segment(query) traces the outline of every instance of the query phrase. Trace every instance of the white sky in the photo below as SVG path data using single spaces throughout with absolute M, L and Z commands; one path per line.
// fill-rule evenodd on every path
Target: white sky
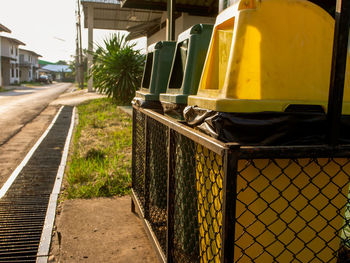
M 53 62 L 60 60 L 72 60 L 71 56 L 75 54 L 76 24 L 75 18 L 76 0 L 0 0 L 0 23 L 9 28 L 12 32 L 11 34 L 1 33 L 3 35 L 15 38 L 27 44 L 19 47 L 31 50 L 43 56 L 41 59 Z M 102 40 L 110 34 L 117 31 L 105 30 L 100 30 L 94 29 L 94 42 L 102 43 Z M 87 30 L 83 26 L 83 11 L 82 14 L 82 32 L 83 48 L 87 48 Z M 145 37 L 137 41 L 137 48 L 140 49 L 144 48 L 146 44 Z

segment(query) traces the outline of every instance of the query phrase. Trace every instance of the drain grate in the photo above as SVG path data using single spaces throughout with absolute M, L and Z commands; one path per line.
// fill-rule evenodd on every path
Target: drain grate
M 26 165 L 21 171 L 3 198 L 0 199 L 0 262 L 36 262 L 36 258 L 49 200 L 61 160 L 62 153 L 70 126 L 73 108 L 65 106 L 62 110 L 53 126 L 45 138 L 41 143 Z

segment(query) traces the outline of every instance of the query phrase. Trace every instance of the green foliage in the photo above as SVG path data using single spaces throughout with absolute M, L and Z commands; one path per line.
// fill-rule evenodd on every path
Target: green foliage
M 114 101 L 110 98 L 103 98 L 86 103 L 78 106 L 79 122 L 75 129 L 72 152 L 71 152 L 67 167 L 65 181 L 66 184 L 64 196 L 70 199 L 77 198 L 107 197 L 111 196 L 128 194 L 130 190 L 131 180 L 131 121 L 130 117 L 118 109 Z
M 142 76 L 145 57 L 141 54 L 139 50 L 134 50 L 135 45 L 126 40 L 124 35 L 118 34 L 112 34 L 110 37 L 104 40 L 105 48 L 97 44 L 97 50 L 93 52 L 94 62 L 91 72 L 94 80 L 94 87 L 100 92 L 104 93 L 109 96 L 124 104 L 130 104 L 131 99 L 134 97 L 136 89 L 141 85 Z

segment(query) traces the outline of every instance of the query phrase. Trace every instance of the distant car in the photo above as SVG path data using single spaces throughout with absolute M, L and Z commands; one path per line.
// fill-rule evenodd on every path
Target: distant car
M 39 81 L 43 83 L 50 84 L 48 83 L 52 83 L 52 79 L 51 75 L 43 75 L 45 74 L 39 76 Z

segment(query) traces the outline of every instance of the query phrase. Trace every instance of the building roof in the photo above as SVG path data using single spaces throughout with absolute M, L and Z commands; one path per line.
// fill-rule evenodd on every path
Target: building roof
M 6 39 L 13 43 L 18 44 L 16 45 L 21 45 L 25 46 L 26 44 L 22 42 L 21 41 L 14 38 L 12 38 L 4 36 L 0 36 L 0 38 Z
M 61 72 L 68 73 L 72 72 L 72 71 L 69 67 L 68 65 L 48 65 L 50 64 L 43 66 L 42 69 L 47 70 L 51 72 L 55 72 L 57 73 Z
M 93 27 L 97 29 L 125 30 L 131 33 L 135 36 L 134 38 L 140 37 L 145 35 L 148 30 L 155 27 L 159 27 L 161 23 L 162 11 L 158 11 L 138 9 L 121 8 L 120 1 L 114 0 L 80 0 L 83 6 L 84 16 L 84 27 L 87 28 L 88 14 L 88 7 L 93 7 L 93 17 L 94 15 Z
M 21 52 L 22 51 L 30 53 L 38 57 L 43 57 L 41 55 L 35 52 L 30 50 L 22 49 L 20 47 L 19 51 Z
M 216 16 L 218 12 L 218 0 L 176 0 L 175 11 L 178 12 L 185 12 L 191 15 L 208 16 Z M 133 8 L 153 10 L 158 10 L 163 11 L 167 10 L 167 4 L 168 0 L 121 0 L 121 6 L 124 8 Z
M 4 32 L 11 33 L 11 30 L 0 23 L 0 32 Z
M 55 64 L 55 63 L 43 60 L 38 59 L 40 60 L 38 60 L 39 65 L 45 66 L 46 65 L 51 64 Z

